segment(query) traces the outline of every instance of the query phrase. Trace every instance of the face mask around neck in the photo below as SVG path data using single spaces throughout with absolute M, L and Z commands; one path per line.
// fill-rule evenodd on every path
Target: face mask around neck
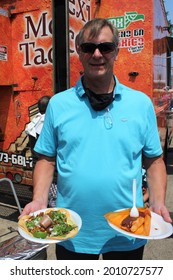
M 90 89 L 86 88 L 85 87 L 85 92 L 93 109 L 96 111 L 100 111 L 104 109 L 110 105 L 113 101 L 114 100 L 113 93 L 114 92 L 109 93 L 97 94 L 91 91 Z

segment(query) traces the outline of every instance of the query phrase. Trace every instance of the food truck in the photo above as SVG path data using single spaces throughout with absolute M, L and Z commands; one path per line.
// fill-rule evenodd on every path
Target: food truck
M 163 0 L 147 0 L 141 4 L 139 0 L 108 0 L 34 0 L 0 0 L 0 25 L 1 29 L 0 36 L 0 178 L 8 178 L 15 183 L 23 185 L 32 185 L 32 157 L 28 137 L 25 132 L 26 126 L 38 112 L 37 102 L 41 96 L 47 95 L 51 96 L 74 85 L 83 71 L 75 49 L 75 39 L 81 27 L 92 18 L 101 17 L 107 19 L 118 28 L 120 40 L 119 48 L 120 48 L 118 59 L 115 63 L 115 73 L 120 81 L 130 87 L 142 91 L 150 97 L 155 107 L 161 141 L 165 155 L 171 138 L 171 131 L 166 118 L 166 114 L 170 108 L 170 95 L 169 90 L 173 83 L 173 76 L 171 65 L 171 59 L 173 48 L 173 40 L 170 36 L 168 23 Z

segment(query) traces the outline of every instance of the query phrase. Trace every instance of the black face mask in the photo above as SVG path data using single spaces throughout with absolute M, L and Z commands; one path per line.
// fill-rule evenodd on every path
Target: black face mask
M 96 94 L 89 89 L 87 88 L 85 88 L 85 92 L 93 109 L 97 111 L 100 111 L 104 109 L 111 104 L 114 99 L 113 94 L 113 92 L 111 93 Z

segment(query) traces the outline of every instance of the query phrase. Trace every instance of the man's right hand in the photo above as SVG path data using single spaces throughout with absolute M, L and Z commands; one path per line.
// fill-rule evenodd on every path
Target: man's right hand
M 24 208 L 21 214 L 18 218 L 19 220 L 22 216 L 26 215 L 30 215 L 29 214 L 38 210 L 40 210 L 48 207 L 46 206 L 48 205 L 43 204 L 41 201 L 37 200 L 33 200 L 33 201 L 27 204 Z

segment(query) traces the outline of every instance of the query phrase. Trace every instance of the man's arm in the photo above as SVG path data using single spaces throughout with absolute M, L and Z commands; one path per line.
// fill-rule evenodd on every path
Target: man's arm
M 49 189 L 52 183 L 53 179 L 54 172 L 55 166 L 55 159 L 41 155 L 35 166 L 34 170 L 33 179 L 33 200 L 25 206 L 19 218 L 22 216 L 30 213 L 47 207 Z
M 165 205 L 165 201 L 167 184 L 167 177 L 166 168 L 163 160 L 161 156 L 153 158 L 148 158 L 144 156 L 143 160 L 144 168 L 146 169 L 147 173 L 147 181 L 149 189 L 149 199 L 150 209 L 154 212 L 160 215 L 164 218 L 164 220 L 168 222 L 172 222 L 171 218 L 170 217 L 169 212 Z

